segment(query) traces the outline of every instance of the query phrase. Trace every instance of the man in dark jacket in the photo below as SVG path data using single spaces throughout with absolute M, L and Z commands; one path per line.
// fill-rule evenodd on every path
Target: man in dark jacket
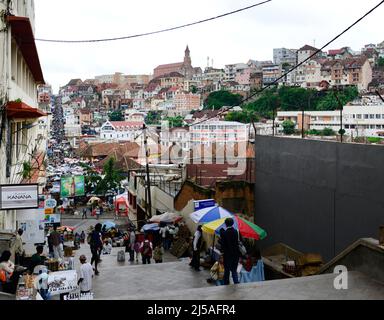
M 221 241 L 222 249 L 224 256 L 224 285 L 229 285 L 230 271 L 232 274 L 233 282 L 238 285 L 239 282 L 238 277 L 237 270 L 240 254 L 238 246 L 239 240 L 239 236 L 238 231 L 233 228 L 234 222 L 232 218 L 227 218 L 225 222 L 227 229 L 222 233 L 222 237 Z

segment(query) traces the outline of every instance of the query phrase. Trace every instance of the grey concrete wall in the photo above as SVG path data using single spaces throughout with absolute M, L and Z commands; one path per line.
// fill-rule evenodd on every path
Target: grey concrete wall
M 281 241 L 302 252 L 317 252 L 322 254 L 324 259 L 328 261 L 356 240 L 365 237 L 378 238 L 378 226 L 384 224 L 384 150 L 383 146 L 350 144 L 276 137 L 258 136 L 255 143 L 256 153 L 255 222 L 267 230 L 268 238 L 260 243 L 262 248 Z

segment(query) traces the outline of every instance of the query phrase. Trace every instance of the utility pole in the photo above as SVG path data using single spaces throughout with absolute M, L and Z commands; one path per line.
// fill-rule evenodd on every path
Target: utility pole
M 147 183 L 146 184 L 147 188 L 146 193 L 147 197 L 146 208 L 146 214 L 148 218 L 152 218 L 152 211 L 151 192 L 151 188 L 150 190 L 151 184 L 150 180 L 149 167 L 149 161 L 148 163 L 149 157 L 148 145 L 147 136 L 147 128 L 145 124 L 143 125 L 144 141 L 145 152 L 146 162 L 146 179 Z
M 335 91 L 334 92 L 335 97 L 337 100 L 339 105 L 340 111 L 340 128 L 339 132 L 341 141 L 342 144 L 343 142 L 343 137 L 344 133 L 343 124 L 343 105 L 342 105 L 340 100 Z

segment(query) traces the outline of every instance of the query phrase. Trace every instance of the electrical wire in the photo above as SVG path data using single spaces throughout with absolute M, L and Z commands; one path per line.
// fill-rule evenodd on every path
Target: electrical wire
M 272 1 L 273 0 L 269 0 L 261 2 L 245 7 L 229 12 L 213 17 L 201 20 L 186 24 L 178 26 L 150 32 L 133 35 L 119 37 L 111 38 L 98 39 L 84 40 L 61 40 L 47 39 L 35 38 L 35 41 L 47 42 L 56 43 L 89 43 L 102 42 L 122 40 L 141 37 L 146 36 L 172 31 L 184 28 L 203 23 L 221 18 L 254 8 L 262 5 Z
M 217 116 L 229 111 L 233 109 L 234 107 L 243 105 L 246 102 L 250 100 L 259 94 L 275 85 L 289 74 L 313 58 L 325 48 L 335 41 L 347 32 L 357 24 L 365 18 L 379 7 L 384 3 L 384 0 L 379 2 L 379 3 L 358 19 L 348 27 L 324 45 L 319 49 L 317 49 L 314 53 L 304 60 L 293 67 L 281 76 L 265 87 L 260 89 L 246 98 L 241 101 L 240 103 L 229 107 L 224 110 L 219 111 L 215 116 L 208 117 L 208 118 L 192 124 L 188 125 L 188 127 L 194 126 L 210 120 L 217 117 Z M 258 113 L 255 110 L 254 113 Z

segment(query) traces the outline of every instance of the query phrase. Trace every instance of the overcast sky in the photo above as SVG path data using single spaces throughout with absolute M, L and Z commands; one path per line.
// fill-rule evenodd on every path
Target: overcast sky
M 225 64 L 246 62 L 250 59 L 261 60 L 273 60 L 273 47 L 299 48 L 306 44 L 320 47 L 377 4 L 380 0 L 272 0 L 274 1 L 255 8 L 216 20 L 179 30 L 140 38 L 102 43 L 68 44 L 46 43 L 36 41 L 45 80 L 53 86 L 55 92 L 72 78 L 93 78 L 97 75 L 113 73 L 117 71 L 127 74 L 151 74 L 157 65 L 182 61 L 186 44 L 190 47 L 193 66 L 207 67 L 207 57 L 213 60 L 214 67 L 223 68 Z M 257 3 L 260 0 L 138 0 L 67 0 L 63 1 L 35 0 L 36 28 L 35 38 L 76 40 L 106 38 L 131 35 L 180 25 L 211 17 Z M 365 44 L 382 42 L 384 38 L 383 28 L 384 4 L 327 49 L 349 46 L 354 50 L 360 50 Z

